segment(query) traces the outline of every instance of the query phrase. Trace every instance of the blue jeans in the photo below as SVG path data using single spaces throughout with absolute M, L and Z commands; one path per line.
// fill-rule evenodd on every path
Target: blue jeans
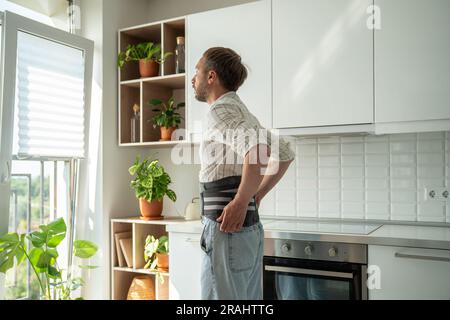
M 201 284 L 201 297 L 205 300 L 262 300 L 262 272 L 263 252 L 264 232 L 261 221 L 251 226 L 242 228 L 240 231 L 232 233 L 225 233 L 220 231 L 220 223 L 203 216 L 202 221 L 204 226 L 200 242 L 203 252 Z

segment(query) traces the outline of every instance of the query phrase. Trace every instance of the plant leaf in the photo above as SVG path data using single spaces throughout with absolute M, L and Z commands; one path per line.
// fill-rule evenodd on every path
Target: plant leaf
M 24 246 L 24 237 L 20 236 L 16 233 L 9 233 L 0 238 L 0 272 L 4 273 L 8 270 L 14 266 L 14 258 L 16 258 L 19 265 L 24 259 L 25 253 L 24 249 L 27 250 Z
M 98 246 L 92 242 L 85 240 L 76 240 L 74 243 L 74 255 L 80 258 L 82 258 L 86 259 L 91 257 L 97 252 L 98 248 Z

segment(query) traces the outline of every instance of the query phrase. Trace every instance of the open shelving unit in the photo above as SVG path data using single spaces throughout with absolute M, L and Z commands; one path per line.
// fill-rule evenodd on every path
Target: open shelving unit
M 144 253 L 145 240 L 148 235 L 153 235 L 157 237 L 164 235 L 168 235 L 166 228 L 167 225 L 172 224 L 183 223 L 184 219 L 181 217 L 166 217 L 162 220 L 146 221 L 136 218 L 111 219 L 111 236 L 110 240 L 111 256 L 111 300 L 126 300 L 130 286 L 134 277 L 140 275 L 147 275 L 152 278 L 155 287 L 153 288 L 156 300 L 167 300 L 169 297 L 170 269 L 166 272 L 161 272 L 165 283 L 161 283 L 155 272 L 144 268 L 145 264 Z M 127 232 L 131 232 L 132 246 L 132 267 L 120 267 L 118 260 L 118 253 L 116 249 L 115 238 L 115 233 Z M 170 251 L 169 253 L 169 261 L 170 259 Z
M 126 63 L 122 69 L 118 67 L 118 146 L 171 146 L 181 143 L 188 143 L 186 130 L 187 102 L 187 94 L 186 90 L 187 82 L 185 73 L 176 73 L 175 57 L 176 37 L 181 36 L 185 37 L 185 17 L 181 17 L 123 29 L 118 31 L 118 53 L 125 50 L 129 44 L 136 44 L 151 41 L 157 44 L 161 44 L 161 53 L 162 57 L 166 52 L 173 52 L 172 56 L 168 57 L 159 67 L 159 75 L 155 77 L 140 78 L 138 62 L 136 61 Z M 178 110 L 183 118 L 177 131 L 173 134 L 172 141 L 160 141 L 160 127 L 153 128 L 152 118 L 156 114 L 150 109 L 154 108 L 147 102 L 154 98 L 166 101 L 173 96 L 176 103 L 185 102 L 186 106 Z M 132 108 L 136 103 L 140 108 L 140 134 L 139 141 L 132 141 L 131 126 L 131 120 L 134 113 Z

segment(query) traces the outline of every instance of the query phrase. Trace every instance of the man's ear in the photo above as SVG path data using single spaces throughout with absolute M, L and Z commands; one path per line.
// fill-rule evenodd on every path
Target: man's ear
M 208 84 L 212 84 L 217 78 L 217 75 L 215 71 L 213 70 L 212 70 L 208 71 L 207 79 L 208 83 Z

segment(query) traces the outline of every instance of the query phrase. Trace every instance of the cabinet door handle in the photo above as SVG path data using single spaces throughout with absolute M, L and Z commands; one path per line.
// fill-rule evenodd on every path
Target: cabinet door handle
M 191 238 L 186 238 L 185 241 L 191 243 L 196 243 L 200 241 L 199 239 Z
M 402 253 L 396 252 L 395 255 L 395 257 L 399 258 L 403 258 L 418 259 L 422 260 L 439 261 L 450 262 L 450 257 L 432 256 L 421 255 L 409 254 Z

